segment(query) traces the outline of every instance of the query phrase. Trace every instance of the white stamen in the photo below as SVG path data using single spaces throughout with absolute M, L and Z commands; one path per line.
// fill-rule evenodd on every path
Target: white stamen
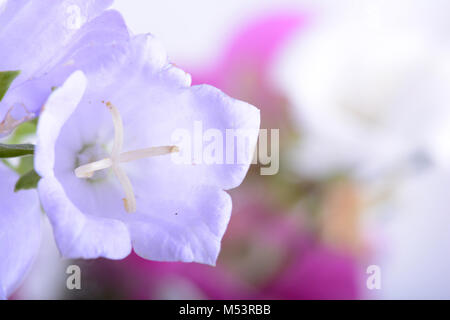
M 162 146 L 160 147 L 153 147 L 122 153 L 119 158 L 120 162 L 128 162 L 145 158 L 157 156 L 171 154 L 169 153 L 179 152 L 179 148 L 176 146 Z
M 123 200 L 125 208 L 125 209 L 128 213 L 132 213 L 136 211 L 136 201 L 133 189 L 131 182 L 125 172 L 119 165 L 115 164 L 113 164 L 112 168 L 114 172 L 122 186 L 125 192 L 125 197 Z
M 119 166 L 120 164 L 140 159 L 168 154 L 181 151 L 177 146 L 164 146 L 147 148 L 121 153 L 123 145 L 124 134 L 122 118 L 117 108 L 113 106 L 109 101 L 106 104 L 112 115 L 114 127 L 114 139 L 111 157 L 83 165 L 75 169 L 75 175 L 79 178 L 91 178 L 96 171 L 103 170 L 111 167 L 123 188 L 125 193 L 125 198 L 123 199 L 125 210 L 130 213 L 135 212 L 137 207 L 133 188 L 130 180 L 123 169 Z
M 109 168 L 113 165 L 113 161 L 109 158 L 106 158 L 101 160 L 84 165 L 81 166 L 75 169 L 75 175 L 79 178 L 91 178 L 93 175 L 95 171 L 97 171 Z
M 113 106 L 110 102 L 106 102 L 108 103 L 106 104 L 112 115 L 114 127 L 115 136 L 114 137 L 114 142 L 112 151 L 111 156 L 114 160 L 118 159 L 123 146 L 123 124 L 121 116 L 117 108 Z

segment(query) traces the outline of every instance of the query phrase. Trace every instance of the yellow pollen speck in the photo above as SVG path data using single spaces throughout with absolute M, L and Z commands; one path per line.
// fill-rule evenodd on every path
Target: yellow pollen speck
M 128 200 L 125 198 L 122 199 L 125 210 L 129 213 L 134 213 L 132 212 L 131 212 L 130 207 L 128 203 Z

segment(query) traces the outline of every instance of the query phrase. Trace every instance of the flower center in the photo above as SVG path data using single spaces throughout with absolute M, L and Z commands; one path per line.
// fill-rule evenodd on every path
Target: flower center
M 169 154 L 180 151 L 177 146 L 165 146 L 153 147 L 126 152 L 122 152 L 124 132 L 122 119 L 118 109 L 109 102 L 107 102 L 106 105 L 111 113 L 114 126 L 114 141 L 112 151 L 109 157 L 77 167 L 75 170 L 75 175 L 79 178 L 92 178 L 95 172 L 106 169 L 111 168 L 122 186 L 125 194 L 125 198 L 123 198 L 124 206 L 127 212 L 132 213 L 136 211 L 136 200 L 131 182 L 126 173 L 120 166 L 120 164 L 140 159 Z
M 84 164 L 87 164 L 103 158 L 109 157 L 109 152 L 107 146 L 101 146 L 97 144 L 88 144 L 83 147 L 76 156 L 75 167 L 76 168 Z M 108 177 L 108 173 L 105 169 L 100 171 L 93 172 L 91 178 L 90 176 L 89 182 L 99 182 L 104 180 Z

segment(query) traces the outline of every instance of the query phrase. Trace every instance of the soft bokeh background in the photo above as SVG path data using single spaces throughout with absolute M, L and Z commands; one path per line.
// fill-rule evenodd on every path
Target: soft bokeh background
M 148 1 L 116 0 L 114 7 L 121 11 L 134 33 L 150 32 L 159 37 L 165 45 L 172 62 L 191 73 L 194 83 L 210 83 L 234 97 L 250 102 L 261 109 L 262 129 L 280 129 L 280 171 L 274 176 L 261 176 L 259 164 L 253 166 L 242 186 L 231 192 L 234 206 L 231 222 L 224 239 L 222 250 L 216 268 L 195 264 L 163 263 L 146 261 L 134 255 L 122 261 L 64 261 L 60 259 L 48 229 L 36 265 L 15 298 L 48 298 L 81 299 L 94 298 L 147 299 L 356 299 L 379 298 L 450 298 L 449 254 L 450 240 L 450 41 L 450 3 L 442 0 L 382 0 L 314 1 L 310 0 Z M 68 291 L 65 286 L 67 264 L 80 264 L 82 271 L 82 291 Z M 369 290 L 367 268 L 372 265 L 379 266 L 381 289 Z

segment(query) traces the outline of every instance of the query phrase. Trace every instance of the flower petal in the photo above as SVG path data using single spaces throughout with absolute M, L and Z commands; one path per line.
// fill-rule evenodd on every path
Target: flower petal
M 0 70 L 23 70 L 16 84 L 30 78 L 47 64 L 51 64 L 54 57 L 59 55 L 64 47 L 70 44 L 72 38 L 85 23 L 93 19 L 111 4 L 113 0 L 79 0 L 47 1 L 16 0 L 7 2 L 4 11 L 0 17 L 2 27 L 0 31 Z M 14 53 L 10 52 L 14 47 Z M 32 59 L 29 54 L 33 54 Z
M 147 199 L 146 201 L 151 202 L 151 212 L 139 211 L 133 216 L 127 217 L 135 252 L 144 258 L 159 261 L 171 261 L 194 262 L 215 265 L 220 250 L 221 240 L 228 224 L 230 218 L 232 205 L 230 196 L 225 192 L 216 188 L 205 187 L 189 190 L 179 194 L 178 199 L 174 199 L 171 194 L 159 194 L 156 201 Z
M 5 299 L 9 297 L 20 284 L 29 270 L 39 249 L 41 234 L 41 214 L 38 202 L 37 194 L 33 191 L 21 191 L 17 193 L 14 192 L 14 185 L 19 176 L 8 169 L 2 164 L 0 164 L 0 178 L 1 182 L 0 187 L 0 299 Z
M 41 180 L 38 187 L 41 203 L 51 222 L 54 230 L 55 239 L 62 255 L 67 258 L 76 258 L 91 259 L 101 257 L 112 259 L 122 259 L 129 255 L 131 251 L 131 242 L 128 230 L 125 224 L 119 220 L 107 219 L 85 215 L 76 207 L 72 203 L 68 198 L 65 191 L 57 180 L 53 177 L 46 177 Z
M 81 71 L 77 71 L 68 78 L 61 88 L 57 89 L 50 97 L 46 104 L 45 108 L 47 112 L 43 112 L 39 122 L 37 132 L 38 140 L 35 153 L 35 169 L 42 177 L 51 176 L 55 160 L 54 147 L 61 128 L 76 108 L 84 93 L 87 85 L 87 80 L 85 76 Z

